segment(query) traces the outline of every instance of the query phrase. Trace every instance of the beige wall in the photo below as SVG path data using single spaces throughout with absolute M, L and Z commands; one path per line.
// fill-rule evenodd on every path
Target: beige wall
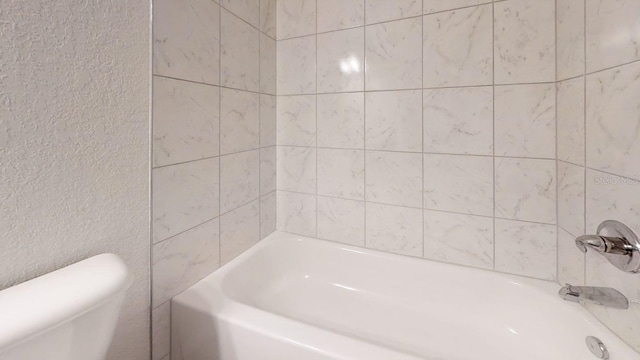
M 149 1 L 117 2 L 51 1 L 18 1 L 0 0 L 0 153 L 0 288 L 4 288 L 98 253 L 113 252 L 122 256 L 135 276 L 135 282 L 130 289 L 109 359 L 145 360 L 149 358 L 149 83 Z

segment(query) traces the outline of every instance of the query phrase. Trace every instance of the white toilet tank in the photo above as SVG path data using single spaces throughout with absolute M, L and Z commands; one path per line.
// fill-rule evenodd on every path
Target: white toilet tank
M 132 281 L 126 266 L 118 256 L 113 254 L 102 254 L 4 290 L 0 292 L 0 360 L 103 360 L 109 347 L 127 289 Z

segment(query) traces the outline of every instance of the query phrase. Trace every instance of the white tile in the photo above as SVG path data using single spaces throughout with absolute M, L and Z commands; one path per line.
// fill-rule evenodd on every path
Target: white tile
M 261 94 L 260 97 L 260 146 L 263 147 L 276 145 L 277 137 L 277 100 L 276 96 Z
M 188 288 L 217 269 L 219 265 L 218 261 L 219 237 L 218 218 L 198 226 L 163 242 L 153 245 L 153 262 L 152 307 L 156 307 L 166 302 L 179 293 Z
M 270 147 L 260 149 L 260 192 L 261 196 L 276 190 L 277 185 L 276 168 L 276 162 L 277 154 L 275 145 Z
M 357 246 L 364 246 L 365 238 L 365 203 L 360 201 L 347 200 L 323 197 L 319 196 L 317 200 L 318 202 L 318 237 L 320 238 Z
M 307 94 L 316 92 L 316 36 L 306 36 L 308 37 L 296 38 L 277 42 L 277 91 L 279 95 L 294 94 Z
M 317 96 L 317 145 L 323 147 L 348 148 L 360 149 L 364 149 L 364 93 L 343 93 L 341 94 L 326 94 Z
M 275 39 L 276 37 L 276 28 L 277 4 L 277 0 L 260 0 L 260 30 L 264 33 Z
M 316 0 L 279 0 L 277 3 L 277 37 L 279 40 L 293 37 L 308 35 L 316 32 Z
M 322 93 L 356 91 L 360 91 L 364 90 L 364 27 L 338 31 L 317 35 L 317 46 L 318 50 L 317 57 L 317 70 L 318 92 Z
M 417 18 L 379 24 L 366 27 L 366 40 L 365 44 L 366 64 L 365 82 L 367 90 L 386 90 L 420 88 L 422 84 L 422 19 Z M 387 0 L 384 0 L 384 3 L 391 3 Z
M 547 280 L 556 280 L 557 266 L 557 252 L 556 245 L 557 239 L 556 226 L 552 225 L 537 224 L 506 220 L 496 219 L 495 224 L 495 270 L 504 272 Z
M 276 76 L 277 60 L 277 44 L 275 40 L 263 34 L 260 34 L 260 92 L 275 95 L 276 91 L 277 75 Z
M 493 155 L 493 89 L 489 87 L 473 87 L 430 90 L 424 90 L 424 113 L 423 117 L 424 125 L 424 151 L 427 152 L 482 155 Z M 465 106 L 460 106 L 460 99 L 464 99 Z
M 491 218 L 432 211 L 424 211 L 424 258 L 487 269 L 493 269 L 493 219 Z
M 443 11 L 456 9 L 486 3 L 490 3 L 493 1 L 487 0 L 423 0 L 423 7 L 425 14 Z
M 640 340 L 636 335 L 640 330 L 640 304 L 631 302 L 629 310 L 623 310 L 601 306 L 597 304 L 586 304 L 585 306 L 589 312 L 590 312 L 610 329 L 623 339 L 628 344 L 633 347 L 636 352 L 640 351 Z
M 277 101 L 277 141 L 278 145 L 302 146 L 315 146 L 316 142 L 316 95 L 306 95 L 304 96 L 278 96 Z
M 389 204 L 409 206 L 420 208 L 422 207 L 422 154 L 403 153 L 395 152 L 382 152 L 366 151 L 366 200 L 369 201 Z
M 583 167 L 559 161 L 558 164 L 558 225 L 576 237 L 585 234 L 585 171 Z
M 584 74 L 585 69 L 585 29 L 584 25 L 585 17 L 585 0 L 557 0 L 557 71 L 558 79 L 565 79 Z
M 422 4 L 421 0 L 396 0 L 392 1 L 386 0 L 366 0 L 366 23 L 369 24 L 385 21 L 405 18 L 420 15 L 422 12 Z
M 494 41 L 495 81 L 498 84 L 529 83 L 534 82 L 555 82 L 555 0 L 520 0 L 496 2 L 494 6 L 494 24 L 495 28 Z
M 219 145 L 219 89 L 216 87 L 154 76 L 153 91 L 153 152 L 154 166 L 161 166 L 200 159 L 218 155 Z
M 365 140 L 367 149 L 380 150 L 421 152 L 422 146 L 422 90 L 410 90 L 407 91 L 369 92 L 365 94 L 366 118 Z
M 317 197 L 313 195 L 294 193 L 283 191 L 278 191 L 277 194 L 278 199 L 277 204 L 277 229 L 283 231 L 294 233 L 306 236 L 316 236 L 316 217 Z
M 219 158 L 214 158 L 154 169 L 152 173 L 153 191 L 153 236 L 154 244 L 213 218 L 219 215 Z
M 257 28 L 260 22 L 260 0 L 219 0 L 219 4 L 237 16 L 248 22 L 252 25 Z
M 640 3 L 636 0 L 586 0 L 586 47 L 587 71 L 591 72 L 619 65 L 640 59 L 640 32 L 638 28 L 638 18 L 640 14 Z
M 509 219 L 531 221 L 552 224 L 556 223 L 556 167 L 555 160 L 496 158 L 495 163 L 495 216 Z
M 220 212 L 225 213 L 259 197 L 260 175 L 260 150 L 250 151 L 227 155 L 221 157 L 220 170 Z
M 587 119 L 587 165 L 592 168 L 634 178 L 640 179 L 640 167 L 637 162 L 640 157 L 640 119 L 638 115 L 640 107 L 640 80 L 640 63 L 635 63 L 627 66 L 601 72 L 587 77 L 586 101 L 587 107 L 586 115 Z
M 492 5 L 485 5 L 476 7 L 468 8 L 425 16 L 423 26 L 423 52 L 423 83 L 424 87 L 457 86 L 488 85 L 493 83 L 493 24 Z
M 537 84 L 533 85 L 522 85 L 500 86 L 495 88 L 495 155 L 520 157 L 555 158 L 556 154 L 555 147 L 556 142 L 555 113 L 555 84 Z
M 410 208 L 370 203 L 366 203 L 366 247 L 393 253 L 422 257 L 423 252 L 423 237 L 422 210 Z
M 196 0 L 192 1 L 180 0 L 157 0 L 153 5 L 153 74 L 167 76 L 218 85 L 220 81 L 220 53 L 219 49 L 220 31 L 220 6 L 209 0 Z
M 248 92 L 222 88 L 221 93 L 221 154 L 226 154 L 258 148 L 259 146 L 259 107 L 260 99 L 259 94 Z
M 428 209 L 440 210 L 479 215 L 492 216 L 494 204 L 493 199 L 493 157 L 451 155 L 444 155 L 424 154 L 424 207 Z
M 223 86 L 253 91 L 258 91 L 260 82 L 260 40 L 259 31 L 243 21 L 234 15 L 223 9 L 221 13 L 221 81 Z
M 274 191 L 260 198 L 260 234 L 261 238 L 264 238 L 275 231 L 276 231 L 277 199 L 276 192 Z
M 364 151 L 360 150 L 317 149 L 318 193 L 320 195 L 336 197 L 347 199 L 364 200 L 364 174 L 365 170 L 364 155 Z
M 358 26 L 362 26 L 364 23 L 364 6 L 365 0 L 322 0 L 317 3 L 317 22 L 318 32 L 322 32 L 343 29 Z
M 585 282 L 585 256 L 575 245 L 575 237 L 564 230 L 560 228 L 558 231 L 558 281 L 562 284 L 583 285 Z
M 584 78 L 578 78 L 576 79 L 559 82 L 557 86 L 557 113 L 558 159 L 582 165 L 585 165 L 585 106 L 584 91 L 585 83 Z
M 168 301 L 152 310 L 152 360 L 160 360 L 169 354 L 170 350 L 170 329 L 171 331 L 170 322 L 171 317 L 170 308 L 170 301 Z
M 250 203 L 225 214 L 220 217 L 220 255 L 221 263 L 225 264 L 242 253 L 257 243 L 260 239 L 260 228 L 259 201 L 256 200 Z
M 277 146 L 277 178 L 278 190 L 283 190 L 307 193 L 316 193 L 316 148 L 300 147 Z

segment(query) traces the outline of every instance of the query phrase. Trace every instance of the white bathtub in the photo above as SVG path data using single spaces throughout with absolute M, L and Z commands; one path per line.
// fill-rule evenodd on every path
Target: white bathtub
M 604 327 L 579 305 L 561 300 L 556 294 L 560 286 L 553 283 L 367 250 L 283 233 L 275 233 L 216 272 L 172 300 L 172 360 L 299 360 L 334 359 L 393 360 L 439 359 L 454 360 L 596 360 L 585 345 L 585 336 L 597 336 L 608 347 L 612 360 L 637 360 L 640 356 Z

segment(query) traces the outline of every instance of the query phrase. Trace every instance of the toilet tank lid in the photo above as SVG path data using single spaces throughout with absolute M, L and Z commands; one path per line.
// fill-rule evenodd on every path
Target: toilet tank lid
M 124 262 L 116 254 L 101 254 L 6 289 L 0 292 L 0 352 L 7 347 L 15 344 L 83 314 L 107 302 L 130 286 L 132 279 Z

